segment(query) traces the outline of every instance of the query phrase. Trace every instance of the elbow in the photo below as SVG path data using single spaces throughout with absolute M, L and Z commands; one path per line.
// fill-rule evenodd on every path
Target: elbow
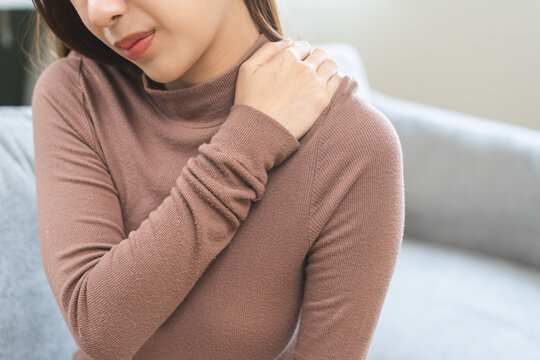
M 93 359 L 122 360 L 131 360 L 136 353 L 131 351 L 122 346 L 123 342 L 117 337 L 95 336 L 99 332 L 94 330 L 90 335 L 80 337 L 77 343 L 81 349 Z
M 93 359 L 122 360 L 132 359 L 136 352 L 136 351 L 128 347 L 124 337 L 112 334 L 112 329 L 108 328 L 106 329 L 94 323 L 88 323 L 88 322 L 71 329 L 73 333 L 79 334 L 78 335 L 75 340 L 82 351 Z
M 89 356 L 94 359 L 121 360 L 132 359 L 138 349 L 129 348 L 129 340 L 123 334 L 119 334 L 116 330 L 106 318 L 106 314 L 98 309 L 94 309 L 89 307 L 90 302 L 86 284 L 88 276 L 83 276 L 77 283 L 70 288 L 65 286 L 61 299 L 65 300 L 63 309 L 69 329 L 75 341 L 82 351 Z

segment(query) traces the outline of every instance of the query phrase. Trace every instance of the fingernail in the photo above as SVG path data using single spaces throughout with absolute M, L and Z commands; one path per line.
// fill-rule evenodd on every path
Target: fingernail
M 290 44 L 292 40 L 290 37 L 288 37 L 286 38 L 281 40 L 282 42 L 286 44 Z

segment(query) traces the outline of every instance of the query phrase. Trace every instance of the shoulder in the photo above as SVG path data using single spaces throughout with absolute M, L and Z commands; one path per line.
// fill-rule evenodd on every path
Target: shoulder
M 402 176 L 402 152 L 401 145 L 397 132 L 389 119 L 381 112 L 356 93 L 358 82 L 352 77 L 345 75 L 328 107 L 319 131 L 316 152 L 315 176 L 312 197 L 319 202 L 335 202 L 342 198 L 345 194 L 357 180 L 367 181 L 371 184 L 377 184 L 379 179 L 383 179 L 390 176 L 398 178 Z M 367 179 L 378 179 L 371 181 Z
M 392 123 L 382 112 L 366 101 L 364 97 L 359 96 L 357 92 L 359 85 L 358 81 L 353 77 L 345 75 L 329 106 L 321 131 L 319 146 L 329 151 L 323 153 L 330 157 L 330 161 L 335 161 L 339 158 L 346 162 L 354 163 L 370 161 L 385 161 L 387 156 L 401 157 L 401 144 L 397 133 Z
M 32 100 L 31 102 L 34 125 L 39 125 L 45 123 L 54 124 L 60 127 L 64 123 L 74 128 L 78 128 L 77 123 L 84 111 L 84 102 L 81 83 L 81 59 L 73 56 L 67 56 L 53 61 L 43 70 L 37 79 L 33 89 Z
M 353 187 L 359 188 L 371 196 L 383 196 L 401 188 L 402 176 L 402 154 L 399 138 L 390 120 L 381 112 L 357 94 L 358 82 L 353 77 L 344 76 L 323 117 L 318 133 L 315 166 L 311 183 L 309 215 L 310 219 L 310 246 L 331 216 Z
M 46 67 L 41 73 L 37 79 L 33 89 L 33 100 L 37 97 L 60 98 L 66 95 L 70 95 L 70 97 L 77 97 L 81 89 L 80 77 L 81 71 L 81 58 L 69 55 L 55 60 Z
M 67 56 L 53 61 L 41 72 L 34 86 L 31 105 L 34 131 L 36 135 L 45 134 L 50 134 L 54 131 L 68 131 L 93 148 L 97 150 L 97 143 L 88 114 L 83 75 L 85 65 L 81 55 L 72 52 Z
M 101 72 L 100 65 L 78 53 L 72 50 L 67 56 L 55 60 L 46 67 L 41 73 L 36 81 L 33 91 L 33 97 L 46 97 L 52 100 L 56 98 L 65 102 L 69 99 L 79 99 L 80 102 L 83 94 L 87 89 L 89 84 L 93 83 L 92 78 L 94 74 Z
M 125 65 L 121 66 L 108 65 L 99 63 L 80 54 L 72 50 L 67 56 L 53 61 L 39 76 L 34 87 L 34 91 L 33 96 L 49 96 L 59 98 L 69 97 L 82 99 L 83 96 L 87 101 L 93 97 L 89 95 L 99 95 L 108 87 L 112 88 L 118 83 L 136 79 L 137 71 L 134 66 Z

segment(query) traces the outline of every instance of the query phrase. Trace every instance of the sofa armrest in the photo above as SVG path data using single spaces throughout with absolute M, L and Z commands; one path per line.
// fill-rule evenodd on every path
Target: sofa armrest
M 391 120 L 401 140 L 403 152 L 406 207 L 405 233 L 422 239 L 455 245 L 514 260 L 540 268 L 540 132 L 535 130 L 396 98 L 371 90 L 371 103 Z
M 37 218 L 32 115 L 30 106 L 0 106 L 0 248 L 0 308 L 4 311 L 0 311 L 0 359 L 24 359 L 35 358 L 37 353 L 41 359 L 70 359 L 78 346 L 73 339 L 58 307 L 48 282 L 42 261 L 39 243 Z

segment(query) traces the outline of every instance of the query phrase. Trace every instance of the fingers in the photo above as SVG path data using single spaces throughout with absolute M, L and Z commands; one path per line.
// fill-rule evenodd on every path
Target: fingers
M 242 66 L 246 71 L 254 72 L 263 65 L 271 61 L 289 61 L 293 58 L 298 62 L 311 67 L 314 73 L 318 75 L 322 83 L 326 85 L 328 91 L 332 93 L 337 89 L 343 77 L 338 71 L 338 66 L 336 62 L 328 57 L 327 52 L 321 48 L 317 48 L 312 51 L 310 43 L 304 40 L 293 42 L 289 37 L 280 41 L 266 43 L 253 54 Z
M 285 57 L 296 58 L 298 62 L 303 60 L 310 54 L 311 46 L 308 42 L 304 40 L 295 42 L 291 44 L 292 40 L 289 38 L 275 42 L 270 42 L 266 43 L 251 56 L 242 66 L 245 68 L 250 68 L 254 70 L 279 56 L 280 58 Z M 288 39 L 290 41 L 284 41 Z
M 248 66 L 252 65 L 257 67 L 262 65 L 268 62 L 278 53 L 290 45 L 290 40 L 288 43 L 285 39 L 280 41 L 274 42 L 268 42 L 263 45 L 245 62 Z
M 317 70 L 317 72 L 322 81 L 326 82 L 329 81 L 330 77 L 332 76 L 338 72 L 338 66 L 336 62 L 332 59 L 327 58 L 322 61 Z
M 313 70 L 314 72 L 318 72 L 318 69 L 324 61 L 328 59 L 328 57 L 327 53 L 324 49 L 320 48 L 315 48 L 304 61 L 305 64 L 310 66 Z M 329 75 L 326 78 L 327 81 L 328 77 L 332 74 L 327 74 Z
M 291 52 L 300 62 L 310 55 L 311 50 L 311 46 L 307 41 L 303 40 L 295 42 L 290 46 L 285 48 L 282 53 L 278 54 L 279 55 L 284 56 L 288 56 L 287 52 Z
M 338 72 L 338 65 L 335 60 L 329 58 L 327 53 L 325 49 L 319 48 L 315 48 L 311 53 L 303 62 L 310 65 L 316 72 L 321 80 L 321 82 L 327 85 L 327 89 L 332 93 L 336 90 L 340 83 L 343 75 Z
M 329 93 L 334 94 L 339 86 L 343 78 L 343 76 L 341 73 L 337 72 L 330 77 L 326 84 L 327 85 L 327 89 Z

